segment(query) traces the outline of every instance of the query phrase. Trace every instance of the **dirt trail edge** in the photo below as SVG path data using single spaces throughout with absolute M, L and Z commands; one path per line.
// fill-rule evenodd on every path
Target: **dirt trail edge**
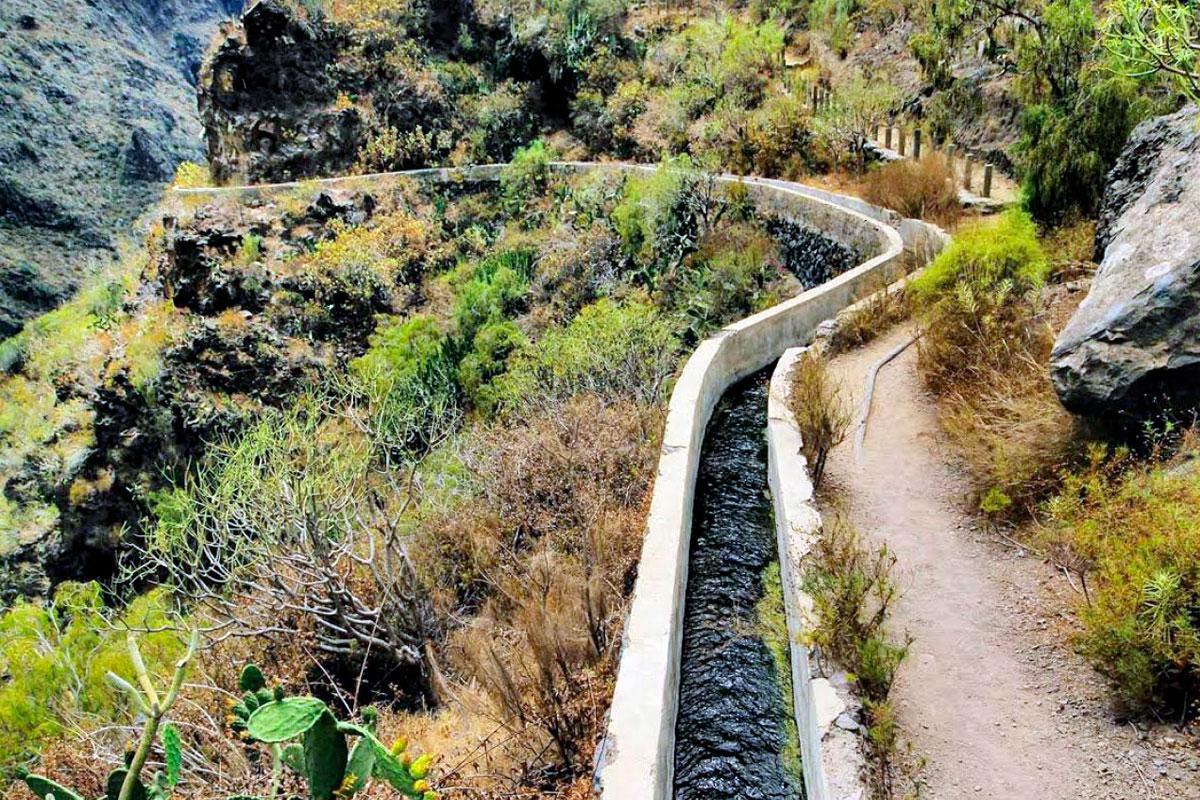
M 968 478 L 954 462 L 939 430 L 934 401 L 924 393 L 916 373 L 917 347 L 910 348 L 880 371 L 861 455 L 856 459 L 853 435 L 832 454 L 827 472 L 830 494 L 839 498 L 855 523 L 877 543 L 886 543 L 897 555 L 897 581 L 903 593 L 894 609 L 891 625 L 896 633 L 906 629 L 915 639 L 892 692 L 902 732 L 915 757 L 924 759 L 919 797 L 933 799 L 1053 800 L 1151 798 L 1200 798 L 1200 756 L 1168 727 L 1147 731 L 1114 719 L 1101 678 L 1067 645 L 1069 624 L 1060 579 L 1038 559 L 992 539 L 967 512 Z M 835 358 L 832 367 L 850 407 L 857 410 L 869 369 L 913 333 L 903 325 L 864 348 Z

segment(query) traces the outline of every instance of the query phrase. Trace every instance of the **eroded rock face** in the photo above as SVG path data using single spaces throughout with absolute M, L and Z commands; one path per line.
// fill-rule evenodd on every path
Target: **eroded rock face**
M 1200 402 L 1200 132 L 1200 109 L 1192 105 L 1175 114 L 1149 121 L 1136 129 L 1111 175 L 1097 236 L 1100 266 L 1088 296 L 1057 339 L 1051 358 L 1051 377 L 1063 405 L 1074 412 L 1103 416 L 1129 416 L 1162 410 L 1167 406 Z
M 200 72 L 198 99 L 211 168 L 217 181 L 275 182 L 316 176 L 344 174 L 352 168 L 369 137 L 386 127 L 402 135 L 418 129 L 433 132 L 442 128 L 453 111 L 441 87 L 434 82 L 388 68 L 383 44 L 355 38 L 350 28 L 319 15 L 302 18 L 293 8 L 276 0 L 258 0 L 250 4 L 238 24 L 229 25 Z M 462 4 L 450 3 L 429 14 L 428 24 L 455 27 L 463 17 Z M 386 43 L 393 48 L 402 36 Z

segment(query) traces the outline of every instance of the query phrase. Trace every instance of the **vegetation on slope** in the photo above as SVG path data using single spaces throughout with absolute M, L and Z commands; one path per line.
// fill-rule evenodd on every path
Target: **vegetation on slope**
M 62 312 L 86 332 L 105 331 L 95 352 L 70 344 L 12 357 L 5 389 L 40 379 L 57 387 L 38 419 L 21 423 L 53 444 L 64 434 L 49 423 L 72 407 L 97 438 L 137 442 L 136 453 L 95 446 L 56 482 L 88 487 L 63 494 L 42 490 L 38 444 L 12 434 L 7 480 L 29 488 L 16 501 L 53 508 L 64 533 L 84 509 L 122 509 L 105 535 L 118 561 L 109 590 L 117 607 L 153 584 L 163 620 L 138 627 L 172 630 L 198 624 L 210 643 L 182 700 L 202 718 L 181 727 L 184 754 L 225 776 L 208 786 L 181 784 L 177 792 L 201 795 L 250 790 L 271 766 L 254 744 L 229 746 L 213 702 L 230 684 L 222 666 L 246 657 L 271 660 L 281 678 L 355 714 L 371 702 L 381 704 L 380 730 L 404 730 L 442 758 L 447 795 L 512 797 L 584 784 L 611 688 L 619 623 L 632 583 L 665 399 L 685 348 L 719 326 L 794 293 L 801 284 L 786 268 L 818 257 L 838 268 L 855 259 L 796 223 L 774 215 L 761 219 L 742 187 L 723 185 L 679 160 L 645 176 L 600 172 L 570 179 L 550 173 L 541 144 L 520 152 L 496 188 L 466 183 L 423 189 L 401 179 L 362 190 L 287 189 L 246 205 L 184 197 L 170 228 L 153 239 L 145 265 L 113 286 L 107 306 L 87 296 Z M 43 690 L 65 699 L 26 722 L 3 767 L 12 769 L 41 754 L 42 769 L 72 785 L 91 785 L 62 737 L 68 731 L 110 754 L 127 707 L 114 697 L 93 709 L 71 699 L 69 672 L 42 675 Z M 4 624 L 49 614 L 104 639 L 108 616 L 30 601 L 7 613 Z M 11 665 L 26 645 L 14 637 L 0 651 Z M 146 655 L 155 670 L 170 662 L 165 651 Z M 7 345 L 17 355 L 32 345 L 29 338 Z M 143 331 L 167 329 L 173 334 L 144 340 Z
M 1030 222 L 1011 213 L 1000 220 L 967 229 L 912 286 L 921 319 L 920 366 L 927 385 L 939 398 L 944 426 L 961 449 L 978 478 L 981 510 L 998 522 L 1017 521 L 1033 547 L 1066 572 L 1079 592 L 1079 646 L 1112 681 L 1131 710 L 1191 714 L 1200 674 L 1194 619 L 1200 585 L 1195 567 L 1197 475 L 1192 468 L 1195 434 L 1170 421 L 1150 421 L 1138 432 L 1086 429 L 1062 409 L 1049 383 L 1047 366 L 1055 322 L 1063 320 L 1073 301 L 1060 288 L 1044 284 L 1076 263 L 1063 251 L 1064 235 L 1052 244 L 1061 257 L 1050 261 Z

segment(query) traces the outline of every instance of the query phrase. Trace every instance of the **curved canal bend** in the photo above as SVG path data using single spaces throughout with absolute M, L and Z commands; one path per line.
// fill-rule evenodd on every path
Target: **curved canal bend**
M 779 562 L 768 486 L 766 438 L 769 368 L 733 386 L 720 401 L 706 430 L 698 474 L 685 612 L 675 753 L 675 800 L 712 800 L 716 798 L 744 798 L 748 800 L 795 800 L 803 795 L 796 735 L 790 700 L 790 676 L 786 660 L 777 663 L 764 637 L 768 635 L 760 610 L 770 569 Z

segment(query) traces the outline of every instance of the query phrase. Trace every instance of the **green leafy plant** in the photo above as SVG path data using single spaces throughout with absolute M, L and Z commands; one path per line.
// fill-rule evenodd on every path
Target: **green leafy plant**
M 177 700 L 190 662 L 200 641 L 198 631 L 193 631 L 186 653 L 176 664 L 173 677 L 164 694 L 160 695 L 154 686 L 134 634 L 128 631 L 126 639 L 129 655 L 135 671 L 137 687 L 112 672 L 106 673 L 109 682 L 127 694 L 136 709 L 145 720 L 136 749 L 130 754 L 125 765 L 113 771 L 107 778 L 105 800 L 166 800 L 179 780 L 182 761 L 182 744 L 177 730 L 164 719 Z M 22 776 L 26 784 L 38 797 L 56 800 L 84 800 L 79 793 L 41 775 L 27 773 Z M 156 739 L 160 739 L 165 756 L 165 770 L 156 773 L 148 787 L 142 782 L 141 775 Z
M 437 800 L 426 779 L 431 761 L 428 755 L 413 759 L 405 753 L 406 744 L 402 739 L 389 748 L 376 737 L 374 729 L 376 716 L 372 708 L 365 713 L 363 725 L 338 720 L 322 700 L 309 696 L 285 697 L 281 689 L 267 690 L 264 676 L 257 666 L 248 664 L 239 677 L 239 688 L 246 694 L 231 710 L 232 726 L 247 739 L 267 745 L 272 755 L 272 780 L 267 800 L 273 800 L 278 796 L 283 766 L 304 776 L 311 800 L 330 800 L 350 797 L 364 788 L 374 779 L 382 780 L 406 797 L 422 800 Z M 352 747 L 347 737 L 357 737 Z
M 1104 44 L 1118 71 L 1135 78 L 1165 75 L 1174 80 L 1181 91 L 1194 101 L 1200 102 L 1200 6 L 1189 0 L 1115 0 L 1109 5 L 1110 13 L 1104 28 Z

